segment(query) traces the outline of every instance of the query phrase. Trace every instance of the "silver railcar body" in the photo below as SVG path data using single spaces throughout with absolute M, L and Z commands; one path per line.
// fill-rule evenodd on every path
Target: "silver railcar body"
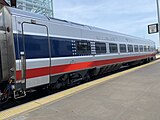
M 77 72 L 81 77 L 85 77 L 88 72 L 93 71 L 97 73 L 100 72 L 114 69 L 119 68 L 122 64 L 129 63 L 135 61 L 155 58 L 155 44 L 153 41 L 140 38 L 123 34 L 101 29 L 85 25 L 74 23 L 69 21 L 61 20 L 53 18 L 49 18 L 45 16 L 23 11 L 13 8 L 7 7 L 3 7 L 0 11 L 0 45 L 1 67 L 1 75 L 0 86 L 9 86 L 14 92 L 14 97 L 17 98 L 21 96 L 25 96 L 25 90 L 39 86 L 52 84 L 57 82 L 61 78 L 71 78 L 72 74 Z M 97 54 L 96 46 L 99 42 L 99 45 L 105 44 L 105 54 L 103 49 L 103 54 Z M 91 48 L 86 48 L 90 52 L 84 53 L 84 51 L 77 52 L 77 45 L 88 46 Z M 111 52 L 110 45 L 117 45 L 117 52 Z M 120 52 L 120 44 L 126 45 L 126 52 Z M 129 44 L 133 47 L 133 51 L 129 52 L 127 48 Z M 138 46 L 138 51 L 134 50 L 134 46 Z M 143 46 L 143 51 L 140 51 L 140 46 Z M 1 93 L 3 94 L 4 89 L 1 89 Z

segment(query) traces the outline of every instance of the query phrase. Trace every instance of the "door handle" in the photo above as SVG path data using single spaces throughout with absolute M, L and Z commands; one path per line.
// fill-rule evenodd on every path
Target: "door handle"
M 20 52 L 21 60 L 21 70 L 22 80 L 25 80 L 25 73 L 26 65 L 25 56 L 24 52 Z

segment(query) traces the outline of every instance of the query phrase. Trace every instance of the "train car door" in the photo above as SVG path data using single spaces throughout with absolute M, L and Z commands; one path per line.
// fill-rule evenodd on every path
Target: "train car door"
M 28 88 L 32 88 L 38 86 L 44 85 L 49 83 L 50 71 L 51 60 L 50 47 L 50 43 L 48 31 L 48 27 L 44 25 L 40 24 L 25 22 L 23 22 L 22 25 L 22 32 L 23 46 L 23 50 L 20 51 L 21 60 L 22 76 L 26 83 L 25 85 L 26 89 Z

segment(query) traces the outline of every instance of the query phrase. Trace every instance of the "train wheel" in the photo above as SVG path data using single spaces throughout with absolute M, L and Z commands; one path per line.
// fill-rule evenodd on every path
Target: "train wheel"
M 90 80 L 90 77 L 88 73 L 84 76 L 84 82 L 86 82 Z
M 63 77 L 60 77 L 53 86 L 54 89 L 59 89 L 63 87 L 66 87 L 67 83 L 67 78 Z
M 55 90 L 56 89 L 60 89 L 63 85 L 63 83 L 58 80 L 57 81 L 54 85 Z

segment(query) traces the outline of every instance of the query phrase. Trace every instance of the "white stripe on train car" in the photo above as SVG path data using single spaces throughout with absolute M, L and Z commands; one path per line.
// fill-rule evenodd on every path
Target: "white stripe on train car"
M 122 54 L 123 55 L 116 54 L 112 54 L 98 55 L 92 56 L 94 55 L 86 56 L 81 56 L 65 57 L 51 58 L 51 66 L 64 65 L 69 64 L 77 63 L 86 62 L 92 61 L 103 60 L 107 60 L 117 58 L 130 57 L 135 56 L 139 56 L 149 54 L 151 54 L 151 52 L 146 52 L 148 53 L 142 53 Z M 50 66 L 50 65 L 49 61 L 50 62 L 49 58 L 44 58 L 40 59 L 28 59 L 26 60 L 27 66 L 26 64 L 26 69 L 30 69 L 39 68 L 46 67 Z M 20 60 L 16 60 L 16 70 L 20 70 L 21 69 L 20 66 L 21 66 L 20 64 Z
M 27 79 L 26 82 L 26 88 L 31 88 L 37 86 L 48 84 L 49 84 L 49 75 L 45 76 L 44 76 L 33 78 Z

